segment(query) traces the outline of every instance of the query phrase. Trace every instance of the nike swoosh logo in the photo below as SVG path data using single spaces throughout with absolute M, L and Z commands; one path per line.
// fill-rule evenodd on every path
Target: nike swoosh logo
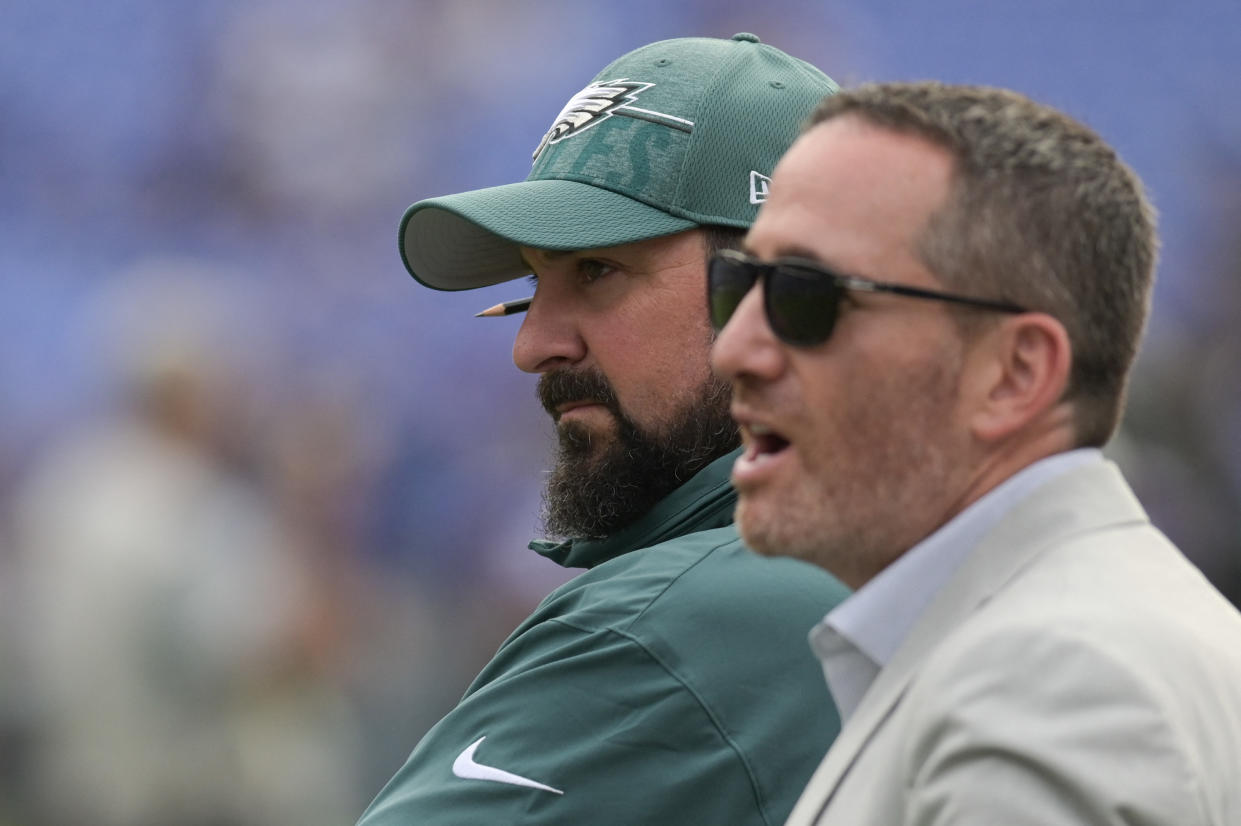
M 452 767 L 453 774 L 459 778 L 484 780 L 538 789 L 561 795 L 563 791 L 522 776 L 478 763 L 474 758 L 475 753 L 486 738 L 485 734 L 461 752 L 455 760 Z

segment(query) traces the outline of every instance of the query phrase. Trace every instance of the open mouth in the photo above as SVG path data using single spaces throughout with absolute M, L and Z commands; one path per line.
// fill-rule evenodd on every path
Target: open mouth
M 769 427 L 758 424 L 750 424 L 745 429 L 748 436 L 745 458 L 753 462 L 757 462 L 774 457 L 786 449 L 790 444 L 789 440 Z

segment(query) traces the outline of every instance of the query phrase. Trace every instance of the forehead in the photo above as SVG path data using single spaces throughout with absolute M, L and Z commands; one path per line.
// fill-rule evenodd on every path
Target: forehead
M 851 248 L 880 245 L 908 246 L 933 212 L 944 204 L 949 194 L 954 163 L 948 151 L 918 136 L 876 127 L 855 117 L 845 116 L 817 125 L 798 139 L 773 173 L 770 196 L 746 242 L 762 255 L 778 254 L 788 245 L 814 249 L 820 246 Z
M 688 263 L 705 255 L 704 232 L 700 229 L 693 229 L 684 232 L 612 246 L 574 250 L 551 250 L 519 246 L 519 253 L 523 262 L 533 269 L 570 265 L 582 259 L 601 259 L 646 268 L 652 265 L 663 267 Z

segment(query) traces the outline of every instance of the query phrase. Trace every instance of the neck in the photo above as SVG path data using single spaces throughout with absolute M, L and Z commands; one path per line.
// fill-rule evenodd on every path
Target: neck
M 948 508 L 940 524 L 945 524 L 996 487 L 1025 468 L 1044 458 L 1077 448 L 1071 412 L 1067 406 L 1060 405 L 1026 427 L 989 446 L 975 467 L 960 495 Z

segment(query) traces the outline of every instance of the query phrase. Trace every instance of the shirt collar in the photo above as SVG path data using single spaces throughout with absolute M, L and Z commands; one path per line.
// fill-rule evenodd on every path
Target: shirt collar
M 690 533 L 732 524 L 736 497 L 729 481 L 732 466 L 743 450 L 739 448 L 713 461 L 659 502 L 645 515 L 629 526 L 610 536 L 599 539 L 576 538 L 563 541 L 537 539 L 530 542 L 530 548 L 564 567 L 589 568 L 628 552 Z
M 890 660 L 930 602 L 989 531 L 1021 500 L 1056 476 L 1085 463 L 1102 460 L 1101 450 L 1084 448 L 1050 456 L 1032 464 L 1005 480 L 925 539 L 915 545 L 826 615 L 823 621 L 811 631 L 811 645 L 822 662 L 829 686 L 844 717 L 851 712 L 877 673 Z

